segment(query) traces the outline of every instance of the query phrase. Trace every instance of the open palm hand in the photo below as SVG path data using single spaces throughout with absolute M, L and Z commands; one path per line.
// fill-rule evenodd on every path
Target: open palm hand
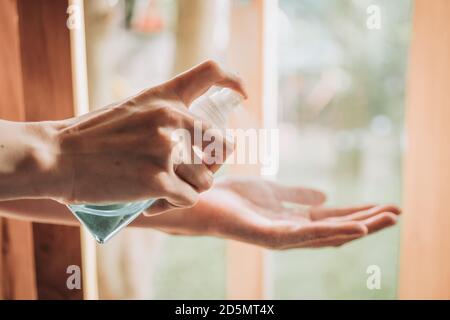
M 155 228 L 171 233 L 189 235 L 208 235 L 237 240 L 273 249 L 338 246 L 395 224 L 400 213 L 400 209 L 395 206 L 389 205 L 378 206 L 370 205 L 340 208 L 332 208 L 323 206 L 325 195 L 320 191 L 296 186 L 290 187 L 258 178 L 228 178 L 219 182 L 209 191 L 202 195 L 198 204 L 190 209 L 176 210 L 169 213 L 146 219 L 153 219 L 152 223 Z

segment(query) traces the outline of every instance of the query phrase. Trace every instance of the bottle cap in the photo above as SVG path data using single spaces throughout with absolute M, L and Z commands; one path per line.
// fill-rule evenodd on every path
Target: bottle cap
M 212 100 L 216 107 L 216 112 L 220 113 L 221 118 L 226 122 L 231 112 L 242 103 L 243 97 L 237 92 L 228 88 L 224 88 L 212 94 L 209 98 Z

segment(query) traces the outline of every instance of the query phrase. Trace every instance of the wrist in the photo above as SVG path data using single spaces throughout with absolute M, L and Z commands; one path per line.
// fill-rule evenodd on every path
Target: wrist
M 58 201 L 64 199 L 67 187 L 68 177 L 70 176 L 68 168 L 61 159 L 60 149 L 58 143 L 58 133 L 61 126 L 60 122 L 44 122 L 22 123 L 17 122 L 1 121 L 0 126 L 0 142 L 1 146 L 0 155 L 0 200 L 6 200 L 30 198 L 50 198 Z
M 65 126 L 63 121 L 61 122 L 49 122 L 29 123 L 26 129 L 30 137 L 28 146 L 35 165 L 30 176 L 30 184 L 32 185 L 35 198 L 49 198 L 63 202 L 70 198 L 73 176 L 70 161 L 62 152 L 60 141 L 60 132 Z

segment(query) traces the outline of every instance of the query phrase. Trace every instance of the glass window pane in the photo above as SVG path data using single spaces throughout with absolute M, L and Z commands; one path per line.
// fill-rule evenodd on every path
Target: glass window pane
M 401 203 L 401 172 L 405 76 L 408 53 L 412 0 L 384 1 L 280 0 L 279 27 L 279 123 L 281 142 L 279 181 L 319 188 L 327 192 L 329 205 L 349 205 L 369 203 Z M 297 299 L 314 298 L 382 298 L 391 299 L 396 297 L 399 227 L 397 226 L 337 249 L 301 250 L 274 253 L 274 298 Z M 365 282 L 369 276 L 366 271 L 371 264 L 381 269 L 381 289 L 369 290 Z M 379 11 L 380 24 L 378 29 L 376 16 Z

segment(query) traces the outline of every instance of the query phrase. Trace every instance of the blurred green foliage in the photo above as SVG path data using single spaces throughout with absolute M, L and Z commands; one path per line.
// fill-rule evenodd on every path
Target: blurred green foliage
M 365 126 L 371 118 L 379 114 L 386 114 L 397 123 L 401 124 L 403 117 L 403 108 L 397 106 L 403 105 L 405 73 L 409 41 L 412 0 L 398 0 L 394 1 L 384 0 L 280 0 L 280 6 L 289 21 L 289 32 L 280 33 L 280 64 L 281 87 L 289 74 L 300 74 L 306 83 L 306 88 L 318 82 L 323 71 L 329 68 L 339 69 L 348 85 L 340 91 L 336 97 L 319 116 L 319 123 L 336 128 L 355 128 Z M 298 98 L 295 102 L 295 108 L 288 107 L 290 114 L 297 123 L 304 123 L 312 120 L 303 92 L 299 92 Z M 381 30 L 371 30 L 366 27 L 367 9 L 371 5 L 377 5 L 381 11 Z
M 346 205 L 364 202 L 401 203 L 401 167 L 405 85 L 411 23 L 412 0 L 334 0 L 279 0 L 283 13 L 280 25 L 279 81 L 280 91 L 280 123 L 296 128 L 299 133 L 296 137 L 298 148 L 295 160 L 289 159 L 282 149 L 279 180 L 285 183 L 299 183 L 327 190 L 332 205 Z M 337 249 L 299 250 L 274 254 L 274 297 L 290 299 L 392 299 L 396 297 L 399 226 Z M 309 97 L 316 86 L 331 69 L 338 86 L 331 99 L 319 107 L 311 105 Z M 373 264 L 379 266 L 382 272 L 381 290 L 369 290 L 366 285 L 367 278 L 366 269 Z M 367 9 L 371 5 L 377 5 L 381 11 L 381 30 L 371 30 L 366 27 Z M 321 146 L 327 150 L 321 153 L 302 146 L 303 135 L 312 130 L 318 134 L 317 141 L 328 140 Z M 376 117 L 380 115 L 387 128 L 386 132 L 380 132 L 380 123 Z M 331 157 L 328 165 L 319 165 L 322 157 Z M 326 95 L 330 87 L 324 86 L 318 93 Z M 306 159 L 312 150 L 317 154 Z

